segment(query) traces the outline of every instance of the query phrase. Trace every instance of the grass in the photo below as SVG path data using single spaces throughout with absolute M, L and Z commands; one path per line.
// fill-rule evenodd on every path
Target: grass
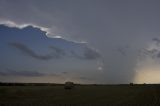
M 79 85 L 75 86 L 75 88 L 70 90 L 66 90 L 65 91 L 64 86 L 60 86 L 56 85 L 58 86 L 0 86 L 0 106 L 159 106 L 160 104 L 160 85 L 136 85 L 132 86 L 128 85 L 103 85 L 99 86 L 91 85 Z

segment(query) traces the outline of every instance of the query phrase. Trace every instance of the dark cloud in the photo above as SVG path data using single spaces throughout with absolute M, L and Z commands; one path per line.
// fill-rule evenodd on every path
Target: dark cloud
M 66 54 L 64 50 L 55 46 L 51 46 L 48 48 L 50 48 L 55 52 L 53 53 L 57 56 L 54 57 L 61 57 L 66 55 L 64 54 Z
M 127 51 L 128 53 L 129 46 L 125 46 L 123 47 L 117 47 L 117 50 L 121 55 L 126 56 L 127 56 Z
M 155 45 L 160 46 L 160 39 L 158 38 L 153 38 L 152 40 L 157 44 Z
M 62 74 L 68 74 L 68 72 L 62 72 Z
M 142 58 L 151 57 L 154 59 L 156 57 L 158 57 L 158 52 L 159 52 L 156 48 L 149 50 L 145 48 L 139 51 L 139 58 L 144 59 Z
M 158 38 L 153 38 L 152 40 L 156 42 L 159 42 L 160 44 L 160 39 Z
M 36 76 L 34 77 L 39 76 L 44 76 L 47 74 L 37 72 L 35 71 L 31 71 L 21 70 L 19 71 L 11 69 L 8 69 L 3 72 L 0 72 L 0 75 L 5 76 L 22 76 L 33 77 Z
M 11 45 L 13 47 L 14 47 L 19 50 L 26 55 L 27 55 L 36 59 L 41 60 L 49 60 L 54 58 L 55 59 L 60 58 L 64 56 L 66 56 L 65 50 L 62 49 L 54 46 L 50 46 L 49 48 L 53 51 L 49 54 L 45 55 L 40 55 L 36 53 L 26 45 L 21 43 L 15 42 L 11 43 L 8 44 Z M 81 53 L 83 54 L 79 53 L 75 52 L 77 51 L 71 50 L 70 49 L 71 54 L 71 58 L 72 57 L 80 59 L 91 60 L 95 60 L 101 57 L 100 53 L 99 53 L 95 50 L 91 48 L 87 47 L 84 47 L 86 48 L 82 48 L 85 50 Z
M 2 76 L 5 76 L 7 74 L 4 72 L 0 72 L 1 77 Z
M 158 38 L 154 38 L 152 39 L 153 43 L 152 41 L 152 47 L 150 48 L 144 48 L 141 50 L 140 51 L 141 57 L 145 58 L 146 57 L 151 57 L 153 59 L 160 58 L 160 48 L 159 50 L 160 46 L 159 43 L 160 45 L 160 39 Z
M 126 51 L 124 49 L 120 48 L 119 48 L 116 50 L 124 56 L 126 56 Z
M 160 58 L 160 51 L 157 55 L 158 58 Z
M 25 45 L 21 43 L 13 42 L 15 43 L 10 43 L 8 44 L 16 48 L 21 51 L 23 52 L 21 53 L 25 53 L 24 54 L 32 57 L 36 59 L 43 60 L 49 60 L 53 58 L 53 56 L 53 55 L 52 54 L 44 55 L 40 55 L 35 53 L 35 52 Z M 55 57 L 57 58 L 59 56 L 54 56 Z
M 101 54 L 97 51 L 91 48 L 87 47 L 85 47 L 83 52 L 81 53 L 83 54 L 77 53 L 77 52 L 72 50 L 70 51 L 72 55 L 73 56 L 80 59 L 89 60 L 96 60 L 102 58 Z
M 97 59 L 101 57 L 100 53 L 99 53 L 95 50 L 94 50 L 91 48 L 86 47 L 84 53 L 84 58 L 89 60 L 93 60 Z

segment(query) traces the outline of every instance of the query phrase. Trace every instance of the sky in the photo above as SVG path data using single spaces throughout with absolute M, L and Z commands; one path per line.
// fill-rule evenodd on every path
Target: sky
M 5 82 L 50 82 L 63 83 L 66 81 L 72 81 L 78 83 L 96 83 L 111 84 L 128 83 L 132 82 L 137 83 L 159 83 L 160 81 L 160 25 L 160 6 L 160 0 L 51 0 L 0 0 L 0 56 L 0 81 Z

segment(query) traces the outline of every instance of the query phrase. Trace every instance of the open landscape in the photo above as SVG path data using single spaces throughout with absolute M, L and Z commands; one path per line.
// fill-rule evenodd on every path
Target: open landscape
M 160 0 L 0 0 L 0 106 L 160 106 Z
M 16 85 L 0 86 L 0 106 L 159 106 L 160 104 L 160 85 L 145 85 L 147 84 L 139 85 L 109 85 L 75 85 L 75 87 L 71 89 L 65 89 L 63 84 L 43 84 L 35 85 L 37 84 L 20 85 Z

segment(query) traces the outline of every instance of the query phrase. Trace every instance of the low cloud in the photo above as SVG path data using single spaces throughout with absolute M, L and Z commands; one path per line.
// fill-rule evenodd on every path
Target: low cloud
M 32 77 L 36 77 L 37 75 L 37 77 L 41 76 L 45 76 L 46 74 L 34 71 L 30 71 L 22 70 L 19 71 L 11 69 L 8 69 L 3 72 L 0 72 L 0 75 L 5 76 L 23 76 Z
M 14 47 L 19 50 L 24 54 L 28 56 L 32 57 L 39 60 L 50 60 L 54 58 L 55 59 L 60 58 L 64 56 L 67 56 L 66 51 L 63 49 L 59 48 L 55 46 L 49 46 L 49 48 L 53 51 L 49 54 L 44 55 L 40 55 L 36 53 L 26 45 L 22 43 L 17 42 L 13 42 L 8 44 L 13 47 Z M 74 50 L 70 50 L 68 51 L 72 54 L 70 56 L 75 58 L 89 60 L 95 60 L 101 58 L 101 57 L 100 53 L 93 49 L 88 47 L 83 47 L 85 48 L 81 48 L 84 50 L 80 53 L 78 53 Z
M 120 47 L 117 47 L 117 53 L 118 51 L 121 55 L 126 56 L 127 56 L 127 51 L 128 53 L 129 46 L 124 46 Z
M 95 50 L 91 48 L 86 47 L 85 51 L 84 52 L 84 58 L 89 60 L 93 60 L 96 59 L 101 58 L 101 57 L 100 53 Z
M 77 53 L 77 52 L 72 50 L 70 51 L 73 57 L 75 57 L 79 59 L 80 59 L 84 60 L 82 59 L 87 60 L 97 60 L 102 58 L 102 55 L 97 51 L 89 47 L 84 47 L 86 48 L 82 48 L 84 49 L 82 53 Z
M 154 38 L 152 39 L 156 44 L 160 44 L 160 39 L 158 38 Z
M 58 58 L 59 56 L 56 55 L 56 56 L 53 56 L 53 54 L 41 55 L 37 54 L 32 50 L 24 44 L 20 43 L 19 43 L 13 42 L 15 43 L 10 43 L 8 44 L 16 48 L 26 55 L 27 55 L 36 59 L 43 60 L 49 60 L 53 58 L 54 57 L 54 58 Z
M 55 57 L 61 57 L 66 55 L 65 51 L 62 49 L 55 46 L 50 46 L 51 47 L 48 47 L 54 51 Z
M 153 38 L 152 41 L 147 48 L 142 48 L 144 49 L 140 50 L 140 54 L 142 54 L 140 56 L 144 58 L 150 58 L 155 59 L 160 58 L 160 44 L 159 46 L 160 42 L 160 39 L 158 38 Z

